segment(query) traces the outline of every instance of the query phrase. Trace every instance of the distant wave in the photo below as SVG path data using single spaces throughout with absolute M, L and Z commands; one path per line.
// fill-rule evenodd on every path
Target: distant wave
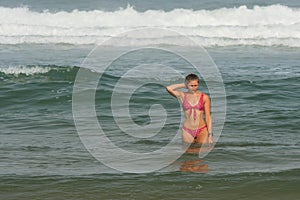
M 17 76 L 22 75 L 29 76 L 37 74 L 46 74 L 52 71 L 59 72 L 68 72 L 73 70 L 74 67 L 76 71 L 78 68 L 79 67 L 65 66 L 47 65 L 12 65 L 10 66 L 0 66 L 0 76 L 2 72 L 3 75 L 10 75 Z
M 169 28 L 193 39 L 203 46 L 210 46 L 251 45 L 300 47 L 300 9 L 281 5 L 255 6 L 251 9 L 244 6 L 233 8 L 222 8 L 214 10 L 202 10 L 176 9 L 167 12 L 162 10 L 148 10 L 144 12 L 139 12 L 129 6 L 126 8 L 111 12 L 98 10 L 90 11 L 84 11 L 74 10 L 71 12 L 62 11 L 54 13 L 48 11 L 38 12 L 32 11 L 26 7 L 10 8 L 0 7 L 0 44 L 47 43 L 88 44 L 96 44 L 121 33 L 139 28 L 155 27 L 162 28 Z M 178 38 L 163 34 L 158 37 L 152 37 L 150 33 L 142 38 L 136 38 L 144 41 L 146 44 L 178 44 Z
M 50 67 L 32 66 L 17 65 L 15 66 L 10 66 L 6 68 L 0 68 L 0 72 L 1 72 L 7 75 L 14 75 L 16 76 L 22 74 L 29 76 L 30 75 L 37 74 L 41 74 L 49 72 L 51 69 Z

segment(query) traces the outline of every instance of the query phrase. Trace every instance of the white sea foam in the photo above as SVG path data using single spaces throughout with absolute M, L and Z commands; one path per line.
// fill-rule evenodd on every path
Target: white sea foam
M 14 75 L 17 76 L 21 74 L 30 75 L 37 74 L 41 74 L 49 72 L 51 69 L 50 67 L 34 66 L 33 66 L 15 65 L 14 66 L 2 67 L 0 67 L 0 72 L 10 75 Z
M 54 13 L 48 11 L 38 12 L 32 11 L 26 7 L 12 8 L 0 7 L 0 44 L 41 43 L 96 44 L 124 32 L 139 28 L 155 27 L 162 28 L 169 28 L 193 39 L 204 46 L 219 45 L 219 46 L 238 45 L 261 45 L 266 46 L 279 45 L 296 47 L 300 47 L 300 9 L 287 7 L 282 5 L 272 5 L 270 6 L 255 6 L 251 9 L 244 6 L 233 8 L 224 8 L 213 10 L 201 10 L 177 9 L 170 11 L 154 10 L 150 10 L 143 12 L 139 12 L 130 6 L 126 8 L 111 12 L 98 10 L 90 11 L 84 11 L 74 10 L 71 12 L 62 11 Z M 185 45 L 177 42 L 181 39 L 167 35 L 162 35 L 153 38 L 149 32 L 149 35 L 143 35 L 143 38 L 135 38 L 144 40 L 145 44 L 165 44 L 163 43 Z

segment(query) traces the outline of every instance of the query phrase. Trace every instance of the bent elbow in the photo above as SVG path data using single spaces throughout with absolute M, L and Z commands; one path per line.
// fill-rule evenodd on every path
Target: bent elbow
M 171 88 L 168 86 L 167 85 L 166 90 L 167 92 L 171 94 L 173 93 Z
M 167 86 L 166 89 L 167 92 L 171 95 L 175 97 L 176 97 L 176 96 L 173 91 L 171 87 Z

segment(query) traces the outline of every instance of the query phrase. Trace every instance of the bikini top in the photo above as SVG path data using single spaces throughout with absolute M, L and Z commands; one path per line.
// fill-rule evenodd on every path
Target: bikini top
M 204 101 L 203 99 L 204 93 L 202 93 L 199 99 L 199 100 L 196 105 L 193 106 L 188 102 L 187 95 L 188 94 L 184 93 L 184 97 L 182 105 L 184 110 L 190 110 L 190 115 L 192 115 L 192 110 L 194 110 L 194 119 L 196 119 L 196 109 L 198 109 L 200 111 L 204 111 Z

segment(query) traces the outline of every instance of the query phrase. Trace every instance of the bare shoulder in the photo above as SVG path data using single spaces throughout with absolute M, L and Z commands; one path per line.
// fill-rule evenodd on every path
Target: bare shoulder
M 204 102 L 210 101 L 210 98 L 208 94 L 203 93 L 203 98 Z

